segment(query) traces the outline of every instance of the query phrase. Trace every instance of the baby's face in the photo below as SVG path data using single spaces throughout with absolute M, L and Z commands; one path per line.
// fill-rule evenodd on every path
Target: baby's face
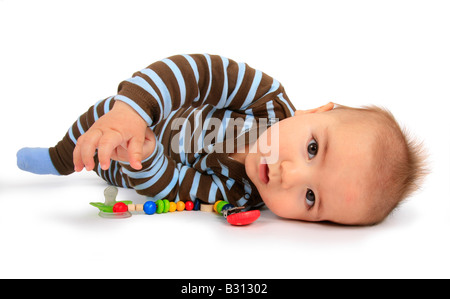
M 329 221 L 345 224 L 355 224 L 361 222 L 368 212 L 368 199 L 371 192 L 370 187 L 374 137 L 371 133 L 372 127 L 364 122 L 353 120 L 343 108 L 329 111 L 312 113 L 296 112 L 295 116 L 283 120 L 274 125 L 259 137 L 258 141 L 251 149 L 245 160 L 245 166 L 248 176 L 256 186 L 263 200 L 269 209 L 280 217 L 309 221 Z M 269 151 L 262 146 L 268 144 Z

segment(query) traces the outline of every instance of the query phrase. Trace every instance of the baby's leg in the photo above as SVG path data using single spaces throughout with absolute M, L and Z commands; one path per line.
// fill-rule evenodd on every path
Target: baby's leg
M 18 151 L 17 156 L 17 164 L 20 169 L 38 174 L 68 175 L 74 172 L 73 156 L 73 152 L 78 138 L 92 126 L 97 119 L 112 109 L 114 101 L 111 97 L 101 101 L 89 108 L 87 112 L 80 116 L 68 131 L 62 140 L 58 142 L 56 146 L 49 148 L 24 148 Z M 112 160 L 110 169 L 106 171 L 101 170 L 96 155 L 95 157 L 96 166 L 94 169 L 97 174 L 109 182 L 117 186 L 126 187 L 126 182 L 122 177 L 119 164 Z

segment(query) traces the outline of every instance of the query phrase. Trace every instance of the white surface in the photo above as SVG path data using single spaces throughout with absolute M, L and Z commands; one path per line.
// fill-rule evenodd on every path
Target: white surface
M 450 155 L 449 112 L 446 106 L 450 99 L 450 74 L 449 5 L 447 1 L 306 1 L 174 1 L 72 1 L 22 1 L 0 0 L 0 74 L 2 113 L 0 120 L 2 170 L 0 174 L 0 278 L 354 278 L 450 278 L 449 205 Z M 371 227 L 348 227 L 281 220 L 266 210 L 257 222 L 247 227 L 232 227 L 219 217 L 201 212 L 189 212 L 150 216 L 136 216 L 121 220 L 101 219 L 89 202 L 102 201 L 105 184 L 91 172 L 65 177 L 35 176 L 18 170 L 15 165 L 15 152 L 23 146 L 50 146 L 60 139 L 72 122 L 92 104 L 115 93 L 119 82 L 152 62 L 173 54 L 194 52 L 220 54 L 249 64 L 273 76 L 285 85 L 288 94 L 298 108 L 310 108 L 332 101 L 348 105 L 376 104 L 388 107 L 428 147 L 432 171 L 421 191 L 404 203 L 399 210 L 381 224 Z M 144 200 L 131 190 L 119 190 L 119 199 Z M 231 268 L 220 262 L 235 259 Z

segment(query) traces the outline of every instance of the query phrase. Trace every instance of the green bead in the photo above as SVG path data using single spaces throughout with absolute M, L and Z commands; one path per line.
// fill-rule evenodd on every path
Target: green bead
M 169 200 L 165 199 L 163 199 L 164 209 L 163 208 L 163 213 L 167 213 L 168 212 L 170 207 L 170 203 Z
M 164 210 L 164 202 L 161 200 L 157 200 L 156 203 L 157 207 L 156 212 L 157 214 L 161 214 Z
M 219 202 L 216 208 L 218 214 L 221 214 L 222 208 L 226 205 L 230 203 L 226 201 L 222 201 L 220 202 Z

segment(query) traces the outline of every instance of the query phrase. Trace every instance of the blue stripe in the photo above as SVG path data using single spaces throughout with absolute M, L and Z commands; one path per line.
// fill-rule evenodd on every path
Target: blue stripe
M 77 139 L 74 137 L 72 127 L 70 127 L 68 131 L 69 136 L 72 141 L 76 146 L 77 143 Z
M 205 57 L 207 61 L 209 73 L 209 81 L 207 91 L 204 98 L 204 103 L 207 98 L 208 98 L 210 91 L 212 83 L 212 76 L 211 61 L 210 56 L 207 54 L 203 54 Z
M 184 147 L 184 138 L 183 131 L 181 131 L 179 135 L 180 137 L 179 139 L 178 150 L 181 163 L 185 163 L 186 159 Z
M 240 199 L 235 202 L 239 205 L 237 206 L 244 206 L 248 200 L 247 200 L 243 197 L 240 198 Z
M 142 161 L 143 162 L 145 162 L 151 159 L 155 156 L 158 155 L 162 155 L 163 151 L 164 151 L 163 147 L 161 143 L 157 143 L 155 146 L 155 148 L 152 154 L 147 158 Z
M 211 176 L 217 187 L 220 191 L 222 195 L 224 200 L 227 201 L 228 201 L 228 199 L 226 193 L 224 189 L 223 182 L 215 175 L 213 175 Z
M 250 130 L 256 122 L 254 116 L 252 115 L 246 115 L 245 119 L 244 124 L 240 133 L 241 134 L 246 132 Z
M 110 162 L 110 166 L 108 170 L 108 175 L 112 184 L 115 185 L 117 185 L 115 181 L 115 177 L 112 176 L 112 174 L 111 170 L 112 170 L 111 164 Z
M 153 197 L 154 200 L 162 199 L 166 197 L 172 190 L 176 185 L 178 181 L 178 172 L 176 168 L 174 170 L 173 177 L 170 183 L 160 192 L 154 196 Z
M 103 179 L 107 180 L 103 177 L 102 173 L 102 170 L 100 164 L 100 162 L 97 167 L 97 171 L 96 171 L 100 177 L 101 176 Z
M 252 193 L 252 190 L 250 185 L 247 180 L 243 179 L 242 180 L 244 183 L 244 189 L 245 193 L 250 194 Z
M 244 113 L 248 115 L 253 115 L 253 113 L 252 108 L 249 108 L 245 110 Z
M 82 135 L 85 133 L 85 132 L 82 127 L 81 122 L 79 117 L 77 121 L 77 126 L 81 136 Z
M 218 188 L 216 184 L 211 184 L 210 192 L 209 193 L 208 198 L 208 202 L 210 203 L 214 203 L 216 199 L 216 196 Z
M 142 72 L 141 73 L 145 74 L 149 79 L 153 81 L 158 88 L 162 96 L 163 103 L 163 107 L 161 110 L 163 115 L 163 118 L 166 118 L 172 110 L 172 102 L 171 98 L 170 93 L 166 85 L 163 81 L 158 75 L 157 73 L 150 69 L 144 69 L 140 71 Z M 160 107 L 161 108 L 161 103 L 158 103 Z
M 178 162 L 177 168 L 179 171 L 179 185 L 181 185 L 181 184 L 184 179 L 185 175 L 187 171 L 190 167 L 184 166 L 183 164 L 179 163 Z
M 203 171 L 204 171 L 208 174 L 210 175 L 215 173 L 214 172 L 209 166 L 208 168 L 207 161 L 208 155 L 205 156 L 201 159 L 200 166 Z
M 208 156 L 204 156 L 201 161 L 200 166 L 203 171 L 206 171 L 207 169 L 206 161 L 207 157 Z
M 221 126 L 216 137 L 216 143 L 219 142 L 223 142 L 225 134 L 228 124 L 230 120 L 231 110 L 226 110 L 223 117 L 221 124 Z
M 289 110 L 289 111 L 291 114 L 292 117 L 294 115 L 294 111 L 286 100 L 284 99 L 283 94 L 284 93 L 280 93 L 278 96 L 278 97 L 281 101 L 285 103 L 285 104 Z
M 134 186 L 134 189 L 138 190 L 142 190 L 146 189 L 150 187 L 158 181 L 165 173 L 167 169 L 168 163 L 168 161 L 165 157 L 164 162 L 164 163 L 156 175 L 146 182 L 138 185 Z
M 164 123 L 163 127 L 161 131 L 161 132 L 157 138 L 160 143 L 162 139 L 168 124 L 170 123 L 171 118 L 175 115 L 176 111 L 172 111 L 169 115 Z
M 161 104 L 161 101 L 158 95 L 151 85 L 144 79 L 141 77 L 136 76 L 126 80 L 126 81 L 136 85 L 143 89 L 153 97 L 157 102 L 161 111 L 163 111 L 163 108 Z
M 105 103 L 103 107 L 103 113 L 105 113 L 105 105 L 107 105 L 108 106 L 108 110 L 109 112 L 109 103 L 113 97 L 110 97 L 105 100 L 101 100 L 96 103 L 95 102 L 94 109 L 94 121 L 97 121 L 99 118 L 97 110 L 98 110 L 98 106 L 104 101 Z M 108 104 L 106 104 L 107 102 Z
M 257 70 L 256 69 L 255 75 L 253 80 L 252 85 L 243 104 L 242 103 L 241 109 L 245 109 L 251 104 L 255 97 L 256 93 L 257 90 L 260 84 L 262 77 L 262 72 Z
M 109 108 L 112 97 L 110 97 L 105 101 L 104 106 L 104 112 L 105 114 L 109 112 L 110 110 L 110 108 Z
M 274 108 L 273 101 L 270 101 L 266 102 L 266 109 L 268 113 L 268 118 L 271 119 L 275 119 L 275 113 Z
M 193 148 L 194 153 L 196 153 L 203 147 L 199 147 L 198 139 L 196 141 L 195 137 L 197 137 L 198 138 L 202 130 L 202 125 L 200 121 L 200 120 L 202 117 L 202 113 L 204 108 L 203 108 L 199 110 L 198 109 L 194 109 L 196 110 L 194 113 L 194 127 L 192 130 L 190 138 L 190 145 L 194 145 L 194 149 Z M 195 145 L 197 145 L 197 147 L 196 149 Z
M 199 82 L 199 75 L 198 68 L 194 60 L 191 56 L 187 55 L 181 55 L 184 56 L 189 63 L 194 73 L 195 78 L 197 83 Z
M 230 176 L 229 175 L 229 170 L 227 166 L 223 164 L 219 161 L 218 161 L 221 167 L 221 174 L 226 177 Z
M 122 187 L 126 188 L 130 188 L 129 187 L 126 181 L 125 180 L 125 179 L 122 175 Z
M 125 96 L 121 95 L 116 95 L 115 98 L 115 100 L 123 101 L 132 107 L 146 122 L 149 126 L 151 126 L 153 122 L 151 118 L 142 108 L 129 98 Z
M 99 105 L 99 104 L 103 102 L 103 100 L 101 100 L 97 102 L 94 106 L 94 119 L 96 122 L 99 118 L 97 110 Z M 110 98 L 112 98 L 111 96 Z
M 242 83 L 244 78 L 246 65 L 243 63 L 239 63 L 238 66 L 238 74 L 236 83 L 235 88 L 228 98 L 226 103 L 225 106 L 226 107 L 230 106 Z
M 212 108 L 210 112 L 207 115 L 203 123 L 201 135 L 197 140 L 197 146 L 198 149 L 202 149 L 204 146 L 204 140 L 206 132 L 209 126 L 209 122 L 210 122 L 212 116 L 216 110 L 216 108 Z
M 180 106 L 183 106 L 185 102 L 186 98 L 186 88 L 184 79 L 182 74 L 180 70 L 176 64 L 172 61 L 169 59 L 165 59 L 161 61 L 165 63 L 166 63 L 172 71 L 176 78 L 180 91 Z
M 142 161 L 142 162 L 146 162 L 147 161 L 153 157 L 157 155 L 161 155 L 162 152 L 163 154 L 163 149 L 162 144 L 158 143 L 156 143 L 155 148 L 153 152 L 150 156 L 143 160 Z M 119 161 L 121 164 L 130 165 L 130 163 L 126 161 Z M 123 169 L 123 171 L 126 171 L 126 169 Z
M 189 63 L 193 71 L 197 84 L 197 97 L 194 99 L 193 100 L 194 103 L 198 101 L 200 97 L 200 91 L 198 90 L 199 76 L 198 66 L 197 65 L 192 57 L 188 55 L 183 55 Z M 191 86 L 190 88 L 192 88 Z
M 142 179 L 149 178 L 157 174 L 160 169 L 166 164 L 167 164 L 167 160 L 164 155 L 160 155 L 151 165 L 148 169 L 150 170 L 136 172 L 134 171 L 130 171 L 126 169 L 123 169 L 123 173 L 127 174 L 130 177 L 136 179 Z
M 195 199 L 195 197 L 197 194 L 197 192 L 201 175 L 199 172 L 195 172 L 194 178 L 192 184 L 189 194 L 190 194 L 191 199 Z
M 223 65 L 223 70 L 224 77 L 222 94 L 220 99 L 218 103 L 215 106 L 220 109 L 225 107 L 226 102 L 227 98 L 228 88 L 228 78 L 227 69 L 229 64 L 229 60 L 227 58 L 221 57 Z
M 235 181 L 234 179 L 230 178 L 228 178 L 226 182 L 226 185 L 229 190 L 230 190 L 233 185 L 234 185 Z
M 266 91 L 266 94 L 264 96 L 273 92 L 277 90 L 278 88 L 279 90 L 280 84 L 277 80 L 273 79 L 273 81 L 271 87 L 267 93 Z
M 120 166 L 118 162 L 116 160 L 115 163 L 115 167 L 113 177 L 116 184 L 117 186 L 118 184 L 118 182 L 116 180 L 118 171 L 120 168 Z
M 192 109 L 189 114 L 184 120 L 183 124 L 181 125 L 181 129 L 179 133 L 177 134 L 180 136 L 178 148 L 180 160 L 184 165 L 187 160 L 187 155 L 185 151 L 185 142 L 186 128 L 190 128 L 189 135 L 192 135 L 192 131 L 190 127 L 190 124 L 189 119 L 193 112 L 194 114 L 195 109 Z M 175 128 L 170 128 L 173 129 Z
M 149 178 L 157 174 L 164 165 L 165 162 L 167 165 L 167 160 L 163 153 L 163 149 L 162 144 L 158 143 L 155 148 L 154 152 L 149 157 L 142 161 L 142 163 L 144 163 L 154 156 L 156 152 L 158 156 L 155 159 L 147 169 L 149 170 L 147 170 L 141 171 L 143 170 L 137 172 L 135 171 L 131 171 L 124 168 L 122 168 L 122 172 L 132 178 L 137 179 Z M 125 163 L 121 162 L 124 164 L 128 164 L 130 163 Z

